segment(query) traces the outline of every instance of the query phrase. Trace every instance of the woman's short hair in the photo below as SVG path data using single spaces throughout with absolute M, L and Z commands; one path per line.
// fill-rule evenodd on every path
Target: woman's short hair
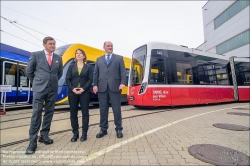
M 78 50 L 81 51 L 85 58 L 84 57 L 83 62 L 86 62 L 87 61 L 87 57 L 86 54 L 82 49 L 78 48 L 75 53 L 75 62 L 77 62 L 76 54 Z

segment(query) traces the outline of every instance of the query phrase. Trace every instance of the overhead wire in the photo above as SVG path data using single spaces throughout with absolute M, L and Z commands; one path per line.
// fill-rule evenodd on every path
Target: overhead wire
M 44 48 L 38 45 L 33 43 L 21 38 L 7 32 L 2 30 L 2 28 L 0 31 L 12 36 L 27 42 L 31 44 L 35 45 L 41 48 Z
M 26 28 L 41 34 L 47 36 L 51 36 L 49 35 L 48 35 L 33 29 L 21 24 L 16 21 L 12 21 L 2 16 L 0 17 L 2 18 L 13 25 L 26 32 L 27 33 L 40 41 L 42 40 L 40 39 L 39 39 L 34 36 L 30 34 L 26 31 L 20 28 L 19 26 L 15 25 L 16 24 L 20 25 Z M 68 43 L 63 41 L 56 38 L 55 37 L 56 40 L 66 44 L 70 44 Z
M 64 30 L 70 32 L 74 34 L 79 35 L 92 40 L 95 41 L 102 43 L 105 43 L 100 41 L 89 37 L 75 32 L 61 27 L 50 23 L 39 19 L 29 15 L 23 13 L 18 11 L 2 5 L 0 5 L 1 6 L 8 9 L 16 12 L 21 14 L 32 18 L 40 21 L 53 26 Z M 130 53 L 131 52 L 118 47 L 115 47 L 119 49 Z
M 11 20 L 6 18 L 2 16 L 0 16 L 2 18 L 13 25 L 19 28 L 19 27 L 15 25 L 13 24 L 18 22 L 16 21 L 11 21 Z M 50 36 L 43 33 L 33 29 L 29 28 L 26 26 L 22 25 L 22 26 L 27 27 L 27 28 L 32 30 L 38 33 L 43 34 L 47 36 Z M 88 51 L 84 51 L 86 52 L 97 55 L 96 53 Z M 30 34 L 32 36 L 40 41 L 41 41 L 41 40 Z M 54 39 L 59 40 L 59 39 L 54 38 Z M 65 42 L 63 42 L 66 44 L 69 44 Z M 25 32 L 29 34 L 29 33 L 25 31 Z M 29 43 L 31 43 L 30 41 Z M 33 42 L 32 44 L 34 44 Z

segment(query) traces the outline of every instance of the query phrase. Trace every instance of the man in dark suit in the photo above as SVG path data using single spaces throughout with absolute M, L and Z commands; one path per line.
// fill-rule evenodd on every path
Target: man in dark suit
M 116 127 L 115 129 L 117 134 L 117 138 L 123 138 L 122 129 L 121 102 L 121 90 L 125 87 L 126 81 L 126 72 L 123 57 L 113 53 L 113 45 L 111 41 L 106 41 L 103 47 L 106 53 L 106 54 L 98 58 L 96 61 L 94 72 L 94 85 L 93 89 L 94 93 L 98 93 L 100 112 L 100 125 L 101 131 L 95 137 L 100 138 L 107 134 L 108 125 L 109 101 L 111 103 L 114 116 L 114 120 Z
M 33 113 L 31 119 L 30 127 L 29 132 L 29 138 L 30 142 L 25 154 L 34 154 L 37 147 L 38 134 L 41 124 L 43 104 L 45 100 L 44 112 L 45 111 L 43 118 L 42 128 L 40 132 L 39 142 L 43 142 L 45 144 L 52 144 L 53 140 L 49 138 L 48 134 L 49 134 L 52 118 L 53 118 L 56 96 L 58 89 L 58 81 L 61 77 L 63 72 L 63 68 L 62 59 L 58 54 L 53 53 L 55 49 L 55 40 L 51 37 L 45 37 L 43 40 L 43 45 L 45 49 L 43 51 L 33 52 L 30 57 L 29 61 L 27 65 L 27 75 L 30 80 L 32 84 L 33 96 Z

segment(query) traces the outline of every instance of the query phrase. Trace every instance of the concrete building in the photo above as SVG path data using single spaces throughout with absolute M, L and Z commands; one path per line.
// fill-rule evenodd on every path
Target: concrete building
M 250 0 L 218 1 L 211 0 L 206 3 L 202 8 L 203 18 L 204 43 L 197 47 L 197 49 L 210 52 L 215 53 L 222 55 L 225 55 L 225 58 L 228 58 L 232 56 L 243 57 L 250 57 L 250 37 L 249 14 L 250 6 L 249 8 Z

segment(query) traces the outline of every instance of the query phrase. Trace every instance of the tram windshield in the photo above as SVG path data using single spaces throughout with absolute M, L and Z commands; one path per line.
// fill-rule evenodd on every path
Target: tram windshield
M 146 46 L 144 46 L 137 49 L 133 52 L 131 66 L 131 70 L 130 85 L 140 85 L 142 82 L 144 75 L 145 68 L 146 56 Z

